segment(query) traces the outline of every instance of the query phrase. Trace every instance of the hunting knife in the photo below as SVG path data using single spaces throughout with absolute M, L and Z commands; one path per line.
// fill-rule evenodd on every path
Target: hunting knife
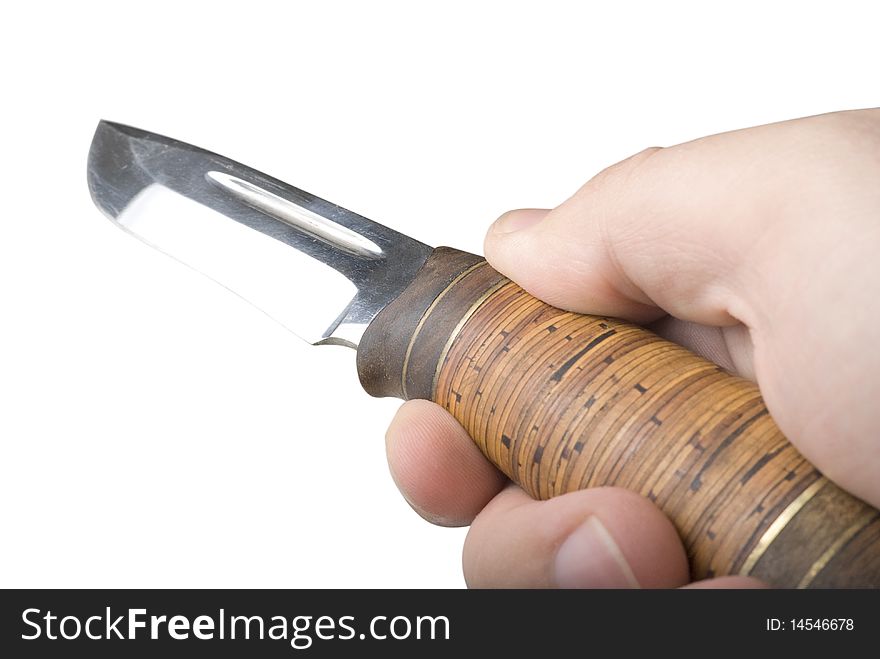
M 233 290 L 312 344 L 340 344 L 357 349 L 357 371 L 363 388 L 371 395 L 429 399 L 451 412 L 490 461 L 535 498 L 543 499 L 592 486 L 620 486 L 647 496 L 672 519 L 686 547 L 693 579 L 730 574 L 751 575 L 781 587 L 880 587 L 880 513 L 842 490 L 821 474 L 781 435 L 755 385 L 640 327 L 614 318 L 575 314 L 545 304 L 490 267 L 482 257 L 447 247 L 433 248 L 336 205 L 224 157 L 176 140 L 116 123 L 100 121 L 88 157 L 88 185 L 96 206 L 121 228 Z M 305 304 L 298 296 L 306 290 L 314 294 Z

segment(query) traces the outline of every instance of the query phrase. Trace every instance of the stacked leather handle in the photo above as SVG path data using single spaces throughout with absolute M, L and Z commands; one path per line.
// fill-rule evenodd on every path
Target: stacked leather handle
M 631 489 L 651 499 L 673 520 L 688 553 L 693 579 L 730 574 L 749 574 L 783 587 L 880 587 L 880 512 L 830 483 L 788 443 L 769 414 L 756 386 L 640 327 L 619 320 L 565 312 L 541 302 L 492 269 L 481 257 L 439 247 L 407 290 L 380 313 L 367 330 L 358 351 L 358 370 L 364 388 L 373 395 L 433 399 L 457 418 L 490 461 L 533 496 L 542 499 L 588 487 L 610 485 Z

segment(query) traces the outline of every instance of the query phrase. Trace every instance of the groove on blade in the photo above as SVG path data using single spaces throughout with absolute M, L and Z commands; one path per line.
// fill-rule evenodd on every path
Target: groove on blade
M 352 255 L 368 258 L 379 258 L 383 256 L 382 249 L 370 240 L 301 206 L 234 176 L 216 171 L 208 171 L 205 177 L 254 208 L 274 217 L 283 222 Z

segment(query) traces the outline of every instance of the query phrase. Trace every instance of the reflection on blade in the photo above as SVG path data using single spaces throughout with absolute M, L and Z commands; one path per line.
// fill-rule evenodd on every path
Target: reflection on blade
M 139 193 L 116 219 L 120 226 L 145 242 L 211 278 L 242 297 L 307 341 L 318 344 L 333 328 L 328 328 L 328 318 L 335 320 L 341 309 L 345 309 L 355 297 L 357 290 L 349 280 L 328 266 L 264 234 L 254 230 L 163 186 L 154 184 Z

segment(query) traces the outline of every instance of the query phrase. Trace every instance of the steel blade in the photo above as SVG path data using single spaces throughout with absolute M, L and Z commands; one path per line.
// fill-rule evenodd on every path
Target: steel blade
M 429 246 L 297 188 L 224 157 L 177 140 L 116 123 L 100 121 L 93 139 L 88 160 L 88 185 L 95 204 L 119 226 L 162 251 L 201 272 L 245 298 L 311 344 L 334 343 L 356 347 L 365 328 L 380 310 L 404 289 L 432 251 Z

